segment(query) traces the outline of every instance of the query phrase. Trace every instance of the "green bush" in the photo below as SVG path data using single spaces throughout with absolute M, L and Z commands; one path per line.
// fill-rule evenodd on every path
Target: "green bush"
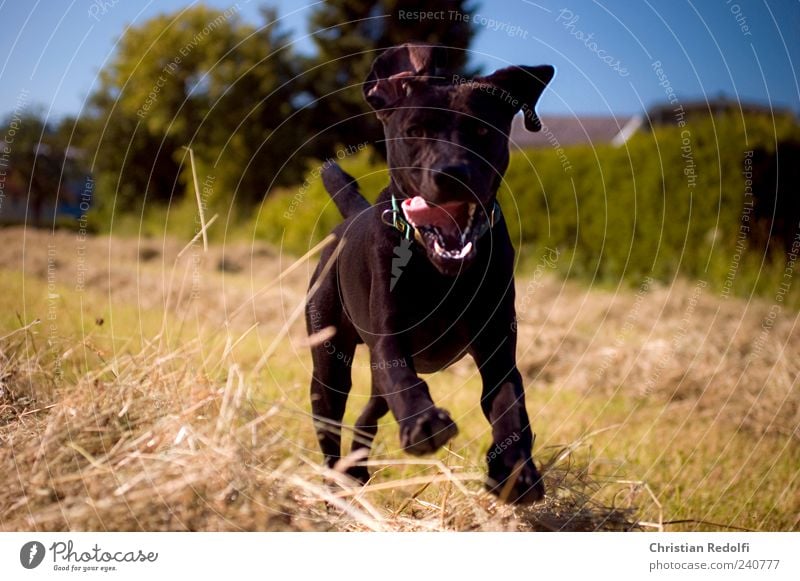
M 736 260 L 736 246 L 742 220 L 745 197 L 744 160 L 747 150 L 774 151 L 776 142 L 800 139 L 800 130 L 794 120 L 753 116 L 743 120 L 730 115 L 693 120 L 684 128 L 670 127 L 637 134 L 623 147 L 573 147 L 564 151 L 570 168 L 565 170 L 557 151 L 542 149 L 514 153 L 500 196 L 513 238 L 533 248 L 549 247 L 561 250 L 557 267 L 563 275 L 609 284 L 624 281 L 636 285 L 646 276 L 667 282 L 678 275 L 704 280 L 719 290 L 727 283 L 736 294 L 774 295 L 786 264 L 782 252 L 755 246 L 752 242 L 740 260 Z M 800 285 L 793 285 L 790 302 L 797 305 Z M 688 138 L 688 159 L 683 157 L 684 138 Z
M 685 128 L 667 127 L 637 134 L 620 148 L 609 145 L 571 147 L 562 152 L 546 148 L 513 153 L 499 196 L 523 269 L 531 268 L 549 247 L 560 251 L 554 268 L 562 275 L 612 287 L 620 283 L 636 286 L 647 276 L 667 283 L 677 276 L 705 280 L 710 287 L 742 296 L 757 295 L 775 299 L 786 263 L 783 252 L 756 246 L 752 240 L 738 257 L 737 244 L 745 198 L 744 163 L 745 151 L 761 149 L 774 152 L 776 142 L 800 139 L 800 129 L 794 119 L 759 117 L 716 116 L 690 121 Z M 247 207 L 220 195 L 218 205 L 210 204 L 227 228 L 212 227 L 211 239 L 235 237 L 268 241 L 293 254 L 303 254 L 326 235 L 342 219 L 323 186 L 319 177 L 322 161 L 307 168 L 305 183 L 273 191 L 259 207 Z M 196 203 L 189 195 L 168 213 L 156 205 L 144 213 L 144 233 L 165 228 L 182 236 L 193 235 Z M 373 163 L 368 151 L 361 151 L 338 162 L 358 180 L 363 194 L 372 202 L 389 181 L 385 165 Z M 784 303 L 800 307 L 800 284 L 793 284 Z
M 243 230 L 259 239 L 273 243 L 292 253 L 303 253 L 326 236 L 335 225 L 343 220 L 323 186 L 320 175 L 323 162 L 317 162 L 308 168 L 305 181 L 294 188 L 284 188 L 274 192 L 254 211 L 254 216 Z M 385 165 L 371 163 L 369 152 L 363 151 L 346 159 L 336 160 L 345 170 L 357 179 L 362 192 L 370 201 L 374 201 L 378 195 L 388 184 L 389 178 Z

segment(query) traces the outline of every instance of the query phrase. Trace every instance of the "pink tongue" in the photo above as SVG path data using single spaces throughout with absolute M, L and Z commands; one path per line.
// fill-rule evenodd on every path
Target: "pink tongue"
M 434 226 L 448 233 L 454 233 L 459 231 L 458 221 L 459 211 L 463 208 L 463 204 L 459 202 L 449 203 L 436 206 L 429 205 L 422 196 L 417 196 L 403 200 L 402 205 L 403 212 L 410 223 L 415 226 Z

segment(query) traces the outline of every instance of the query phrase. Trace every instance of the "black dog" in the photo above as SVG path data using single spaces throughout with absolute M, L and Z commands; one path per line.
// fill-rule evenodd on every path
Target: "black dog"
M 311 403 L 319 442 L 327 464 L 333 468 L 342 457 L 340 431 L 351 381 L 351 362 L 357 343 L 366 343 L 370 350 L 373 394 L 355 426 L 353 451 L 370 447 L 380 418 L 390 410 L 399 423 L 402 447 L 416 456 L 434 452 L 458 433 L 449 413 L 433 404 L 427 384 L 416 374 L 439 371 L 469 353 L 476 362 L 483 382 L 481 406 L 492 427 L 494 443 L 488 454 L 488 489 L 510 502 L 531 503 L 544 497 L 544 485 L 531 457 L 533 438 L 525 406 L 522 379 L 516 365 L 516 334 L 514 296 L 514 250 L 495 196 L 509 162 L 508 136 L 513 116 L 523 110 L 527 129 L 537 131 L 542 128 L 533 108 L 555 71 L 551 66 L 511 67 L 465 82 L 437 75 L 441 47 L 408 44 L 386 50 L 374 63 L 362 91 L 384 126 L 391 182 L 372 206 L 359 194 L 355 181 L 334 164 L 323 175 L 324 183 L 346 220 L 333 231 L 343 246 L 326 250 L 310 284 L 319 286 L 309 299 L 305 314 L 310 335 L 326 327 L 336 328 L 334 338 L 312 348 L 313 368 Z M 365 466 L 353 465 L 346 472 L 364 482 L 370 477 Z

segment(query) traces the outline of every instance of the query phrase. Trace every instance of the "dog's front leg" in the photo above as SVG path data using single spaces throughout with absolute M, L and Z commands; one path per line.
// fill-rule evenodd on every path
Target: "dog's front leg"
M 422 455 L 434 452 L 455 436 L 458 431 L 448 412 L 434 405 L 426 382 L 419 378 L 413 368 L 413 361 L 403 351 L 393 338 L 386 337 L 379 340 L 372 349 L 371 362 L 376 391 L 382 395 L 399 424 L 401 444 L 405 451 L 414 455 Z
M 525 404 L 524 391 L 520 374 L 515 367 L 505 375 L 490 366 L 482 368 L 483 390 L 481 401 L 482 410 L 491 423 L 493 444 L 487 453 L 488 474 L 487 488 L 508 502 L 517 503 L 530 503 L 541 499 L 544 495 L 544 486 L 540 475 L 535 466 L 532 456 L 533 437 Z
M 492 445 L 487 453 L 488 475 L 486 486 L 492 492 L 508 502 L 524 504 L 540 500 L 544 495 L 544 485 L 532 459 L 533 436 L 525 404 L 525 395 L 521 376 L 516 365 L 516 328 L 514 324 L 513 289 L 505 297 L 496 316 L 484 329 L 472 346 L 471 353 L 479 368 L 483 384 L 481 407 L 492 428 Z
M 391 258 L 373 265 L 372 285 L 369 302 L 370 318 L 375 331 L 367 340 L 370 350 L 374 393 L 380 394 L 399 423 L 401 443 L 405 451 L 416 456 L 434 452 L 457 434 L 458 430 L 448 412 L 434 405 L 428 386 L 416 373 L 407 338 L 403 331 L 409 325 L 409 321 L 403 321 L 396 300 L 403 300 L 389 291 L 390 270 L 385 267 L 391 264 Z

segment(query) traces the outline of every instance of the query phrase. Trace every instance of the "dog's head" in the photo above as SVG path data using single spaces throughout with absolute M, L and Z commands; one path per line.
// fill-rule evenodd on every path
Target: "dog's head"
M 555 72 L 552 66 L 517 66 L 501 69 L 490 75 L 467 80 L 452 76 L 442 76 L 443 49 L 434 45 L 406 44 L 389 49 L 376 59 L 364 85 L 364 96 L 384 125 L 391 178 L 403 198 L 401 206 L 407 220 L 420 232 L 429 260 L 442 274 L 455 275 L 474 261 L 480 236 L 487 231 L 497 191 L 509 162 L 508 136 L 513 118 L 520 111 L 524 112 L 526 129 L 540 131 L 541 125 L 534 106 Z

